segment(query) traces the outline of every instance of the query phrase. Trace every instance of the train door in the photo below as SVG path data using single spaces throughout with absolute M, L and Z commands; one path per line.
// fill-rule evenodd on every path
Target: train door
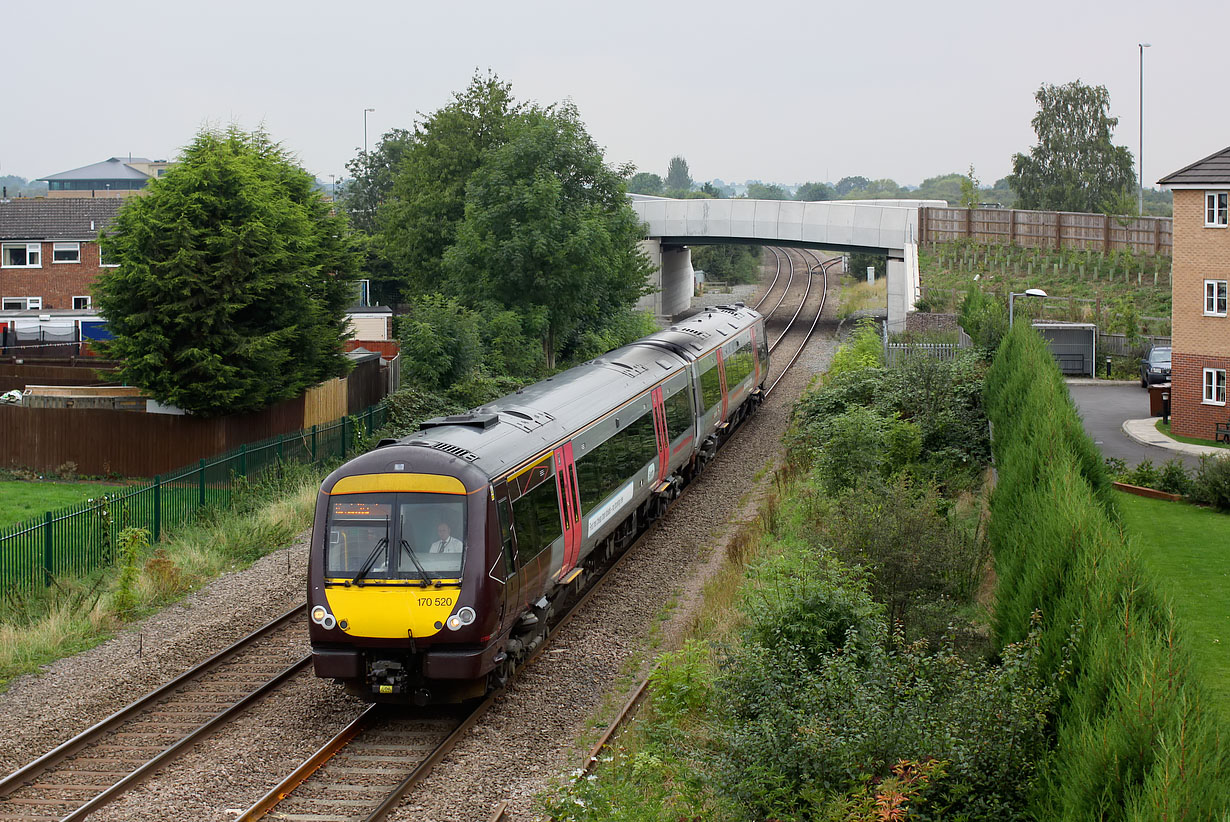
M 578 564 L 582 541 L 581 513 L 572 443 L 568 442 L 555 450 L 554 454 L 556 483 L 561 502 L 560 509 L 563 527 L 564 546 L 563 557 L 557 576 L 561 581 L 570 581 L 568 575 Z
M 522 590 L 522 577 L 516 566 L 516 540 L 511 503 L 506 482 L 498 481 L 493 488 L 500 543 L 500 555 L 489 570 L 489 576 L 497 579 L 502 572 L 505 582 L 503 589 L 503 599 L 505 620 L 520 612 L 525 603 L 525 597 Z
M 728 410 L 728 388 L 726 376 L 726 369 L 725 360 L 721 348 L 717 348 L 717 354 L 718 368 L 720 383 L 722 407 L 720 419 L 724 422 L 727 418 Z
M 658 459 L 658 465 L 657 476 L 659 480 L 664 479 L 669 472 L 670 442 L 667 428 L 662 386 L 658 386 L 651 391 L 653 421 L 657 443 Z

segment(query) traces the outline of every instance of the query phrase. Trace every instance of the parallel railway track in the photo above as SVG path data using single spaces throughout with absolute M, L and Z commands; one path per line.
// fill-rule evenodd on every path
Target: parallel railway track
M 35 822 L 82 819 L 144 780 L 310 665 L 310 655 L 293 652 L 304 648 L 304 604 L 290 610 L 201 663 L 4 778 L 0 783 L 0 820 Z
M 374 706 L 333 738 L 238 818 L 236 822 L 253 822 L 260 819 L 307 820 L 314 822 L 376 822 L 385 818 L 489 709 L 501 693 L 496 691 L 468 712 L 451 714 L 452 725 L 440 725 L 441 718 Z M 822 263 L 812 255 L 816 263 L 798 262 L 788 253 L 778 256 L 778 272 L 759 305 L 765 302 L 781 275 L 781 264 L 784 259 L 790 268 L 786 286 L 771 313 L 780 309 L 796 277 L 796 267 L 808 270 L 802 294 L 781 335 L 772 343 L 775 349 L 793 329 L 811 294 L 812 274 L 818 269 L 821 276 L 820 299 L 810 326 L 801 331 L 802 341 L 790 361 L 779 371 L 770 392 L 795 362 L 816 328 L 827 294 L 827 271 L 837 260 Z M 562 627 L 578 613 L 616 569 L 656 530 L 656 522 L 631 544 L 552 627 L 547 639 L 521 669 L 531 666 L 549 646 Z M 590 756 L 591 764 L 626 718 L 632 714 L 646 691 L 646 678 Z M 435 722 L 440 743 L 430 749 L 396 740 L 419 741 L 431 733 L 422 726 Z M 495 818 L 502 818 L 504 811 L 498 809 Z
M 0 781 L 0 821 L 29 822 L 82 819 L 146 779 L 310 665 L 310 654 L 288 656 L 288 643 L 303 647 L 302 604 Z M 413 711 L 380 705 L 371 706 L 238 819 L 382 820 L 483 715 L 499 695 L 499 691 L 468 710 Z M 786 281 L 766 321 L 777 316 L 803 269 L 802 293 L 772 346 L 773 351 L 796 330 L 796 322 L 810 299 L 813 275 L 819 267 L 822 283 L 819 307 L 794 356 L 779 370 L 767 396 L 799 357 L 814 331 L 827 293 L 827 269 L 833 262 L 798 263 L 790 251 L 773 250 L 778 270 L 756 309 L 768 300 L 787 266 Z M 554 637 L 603 584 L 604 574 L 552 625 Z M 653 525 L 608 568 L 607 575 L 635 552 L 635 547 L 657 529 Z M 620 716 L 631 715 L 644 691 L 644 682 Z M 524 665 L 530 666 L 550 644 L 549 638 Z

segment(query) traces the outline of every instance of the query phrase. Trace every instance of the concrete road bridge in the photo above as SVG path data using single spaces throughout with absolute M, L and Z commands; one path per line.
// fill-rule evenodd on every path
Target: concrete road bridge
M 656 267 L 655 293 L 646 297 L 641 306 L 661 316 L 670 317 L 688 308 L 694 285 L 689 246 L 736 243 L 821 249 L 841 253 L 874 253 L 887 255 L 888 313 L 890 331 L 904 330 L 906 317 L 919 296 L 917 243 L 920 207 L 947 205 L 943 201 L 925 200 L 828 201 L 814 202 L 741 199 L 673 199 L 629 194 L 634 209 L 648 229 L 642 248 Z

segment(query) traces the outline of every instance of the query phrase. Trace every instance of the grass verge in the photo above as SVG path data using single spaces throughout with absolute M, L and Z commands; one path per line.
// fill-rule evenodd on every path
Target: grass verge
M 1177 435 L 1172 433 L 1171 428 L 1171 424 L 1165 423 L 1159 418 L 1155 423 L 1156 429 L 1162 434 L 1175 440 L 1183 443 L 1221 448 L 1230 451 L 1230 446 L 1224 443 L 1216 442 L 1212 440 L 1195 438 Z
M 88 576 L 56 579 L 52 586 L 32 594 L 9 596 L 0 603 L 0 690 L 6 689 L 15 677 L 36 671 L 40 666 L 101 644 L 125 625 L 183 597 L 220 574 L 246 567 L 263 555 L 289 544 L 310 524 L 321 473 L 307 466 L 291 466 L 280 476 L 267 475 L 245 491 L 243 499 L 231 510 L 206 512 L 199 520 L 135 556 L 127 584 L 121 566 L 100 570 Z
M 62 481 L 29 480 L 0 481 L 0 527 L 26 520 L 44 513 L 72 505 L 102 494 L 113 492 L 120 486 L 95 483 L 85 483 Z
M 1211 700 L 1225 721 L 1230 721 L 1230 555 L 1230 518 L 1212 510 L 1188 504 L 1149 499 L 1120 492 L 1116 498 L 1125 532 L 1133 538 L 1145 563 L 1162 590 L 1171 598 L 1188 640 L 1198 671 L 1202 672 Z

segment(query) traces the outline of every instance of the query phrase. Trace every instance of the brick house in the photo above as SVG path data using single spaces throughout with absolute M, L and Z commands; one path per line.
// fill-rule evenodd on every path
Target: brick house
M 51 199 L 38 198 L 0 201 L 0 310 L 88 309 L 92 304 L 91 288 L 94 280 L 107 265 L 100 258 L 97 236 L 115 217 L 123 200 L 106 198 L 92 199 L 79 198 Z
M 1174 240 L 1172 290 L 1172 430 L 1175 434 L 1212 440 L 1216 423 L 1226 423 L 1230 418 L 1227 402 L 1227 375 L 1230 370 L 1230 318 L 1227 283 L 1230 278 L 1230 146 L 1159 180 L 1161 185 L 1173 191 L 1173 222 Z

